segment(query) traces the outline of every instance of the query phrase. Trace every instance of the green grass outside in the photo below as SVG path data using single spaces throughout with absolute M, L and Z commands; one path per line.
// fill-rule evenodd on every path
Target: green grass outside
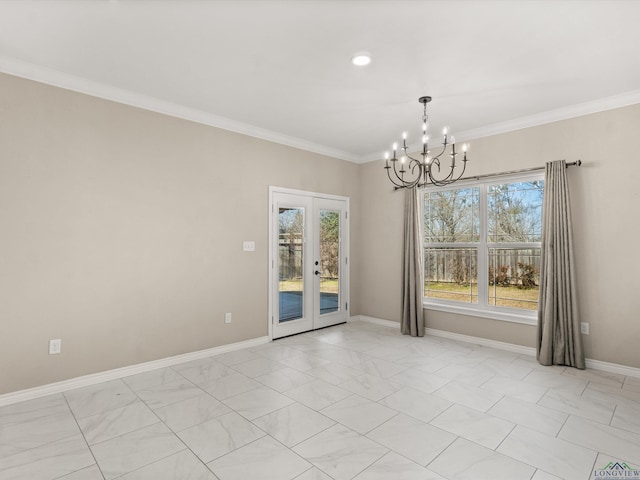
M 505 307 L 533 310 L 537 310 L 538 294 L 538 287 L 529 289 L 522 289 L 515 286 L 506 287 L 505 286 L 489 286 L 489 304 Z M 459 301 L 469 303 L 477 303 L 478 295 L 477 284 L 467 286 L 444 282 L 425 282 L 425 288 L 426 296 L 433 298 Z

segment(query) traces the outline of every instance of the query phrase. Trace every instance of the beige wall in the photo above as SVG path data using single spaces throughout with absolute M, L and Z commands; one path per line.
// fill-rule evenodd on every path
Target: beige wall
M 270 185 L 349 196 L 354 219 L 360 215 L 358 165 L 5 75 L 0 75 L 0 326 L 0 394 L 82 375 L 268 335 L 268 189 Z M 62 354 L 48 356 L 48 339 L 62 338 Z M 242 240 L 256 240 L 256 253 L 242 252 Z M 224 325 L 224 312 L 233 312 L 233 324 Z M 353 246 L 361 242 L 355 227 L 350 238 Z M 350 290 L 355 297 L 359 292 L 355 278 Z
M 638 345 L 640 341 L 640 296 L 637 291 L 640 262 L 636 247 L 640 232 L 637 210 L 640 198 L 640 163 L 637 158 L 640 147 L 640 104 L 486 138 L 471 142 L 469 174 L 481 174 L 541 166 L 547 161 L 561 159 L 569 161 L 582 160 L 584 166 L 568 170 L 574 226 L 580 315 L 582 321 L 590 323 L 590 335 L 583 337 L 587 358 L 640 368 Z M 402 193 L 394 193 L 383 178 L 382 162 L 373 162 L 361 168 L 362 219 L 361 232 L 363 259 L 357 274 L 361 291 L 360 313 L 399 322 L 400 310 L 400 258 Z M 474 317 L 426 310 L 427 327 L 533 347 L 536 339 L 536 327 Z

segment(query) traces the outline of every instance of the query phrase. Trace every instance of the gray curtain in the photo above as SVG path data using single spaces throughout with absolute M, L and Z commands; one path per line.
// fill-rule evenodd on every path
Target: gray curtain
M 537 359 L 543 365 L 565 365 L 585 369 L 585 364 L 577 305 L 571 220 L 565 160 L 546 163 L 542 224 L 542 244 L 540 278 L 540 288 L 538 312 L 538 334 Z
M 402 308 L 401 333 L 420 337 L 424 336 L 423 291 L 422 280 L 422 253 L 420 233 L 420 216 L 418 188 L 405 188 L 403 247 L 402 295 L 403 299 Z

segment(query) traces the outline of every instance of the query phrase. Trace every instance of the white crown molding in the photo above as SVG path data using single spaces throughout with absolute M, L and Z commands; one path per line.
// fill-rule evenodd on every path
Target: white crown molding
M 174 117 L 234 132 L 330 157 L 357 163 L 359 156 L 326 146 L 282 134 L 200 110 L 187 107 L 153 97 L 104 84 L 12 58 L 0 56 L 0 72 L 100 98 Z
M 129 91 L 12 58 L 0 56 L 0 72 L 100 98 L 238 133 L 322 155 L 356 163 L 365 163 L 382 159 L 381 152 L 374 152 L 364 155 L 358 155 L 282 134 L 200 110 L 191 108 L 138 93 Z M 640 103 L 640 89 L 596 100 L 489 125 L 456 133 L 459 142 L 463 142 L 585 115 Z
M 425 334 L 438 337 L 504 350 L 524 355 L 532 356 L 536 356 L 536 348 L 530 347 L 488 339 L 460 334 L 431 328 L 425 328 Z M 586 358 L 585 360 L 586 368 L 635 377 L 640 377 L 640 368 L 633 367 Z M 398 329 L 401 325 L 397 322 L 362 315 L 350 317 L 349 322 L 360 321 L 376 324 Z
M 629 92 L 569 106 L 532 115 L 522 117 L 505 122 L 501 122 L 474 129 L 463 131 L 456 134 L 460 141 L 466 141 L 495 135 L 555 122 L 627 106 L 640 103 L 640 90 L 635 90 Z
M 621 94 L 565 107 L 518 118 L 456 133 L 457 143 L 470 141 L 477 139 L 560 121 L 640 103 L 640 89 Z M 356 163 L 363 163 L 382 160 L 382 152 L 374 152 L 357 158 Z M 417 146 L 413 149 L 417 151 Z
M 270 342 L 269 337 L 265 336 L 235 343 L 156 360 L 83 376 L 41 386 L 0 395 L 0 407 L 70 390 L 100 383 L 179 364 L 226 353 L 241 349 L 257 346 Z

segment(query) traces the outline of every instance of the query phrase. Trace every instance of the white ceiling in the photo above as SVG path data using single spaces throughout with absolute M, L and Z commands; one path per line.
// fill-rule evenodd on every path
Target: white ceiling
M 632 103 L 640 103 L 640 1 L 485 0 L 407 1 L 323 0 L 255 1 L 31 0 L 0 1 L 0 71 L 10 73 L 357 162 L 378 159 L 404 129 L 416 139 L 420 128 L 421 107 L 416 100 L 424 94 L 434 97 L 429 110 L 433 138 L 443 125 L 449 125 L 459 141 Z M 351 55 L 362 50 L 372 53 L 373 63 L 363 69 L 350 64 Z

